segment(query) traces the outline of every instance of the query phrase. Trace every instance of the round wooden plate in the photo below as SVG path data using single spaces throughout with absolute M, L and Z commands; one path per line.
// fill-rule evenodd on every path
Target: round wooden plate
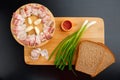
M 37 8 L 38 6 L 38 8 L 42 6 L 46 11 L 45 10 L 46 14 L 48 14 L 50 16 L 50 20 L 53 21 L 52 26 L 50 26 L 54 29 L 53 32 L 50 34 L 53 38 L 53 36 L 55 29 L 55 20 L 53 15 L 51 11 L 46 7 L 40 4 L 36 3 L 28 3 L 30 4 L 26 4 L 17 9 L 13 14 L 14 16 L 14 13 L 20 14 L 20 10 L 21 8 L 25 8 L 25 6 L 30 5 L 36 5 Z M 12 16 L 11 22 L 10 26 L 11 24 L 11 31 L 13 36 L 18 43 L 26 47 L 30 47 L 33 48 L 42 46 L 46 44 L 50 39 L 42 42 L 40 44 L 36 45 L 27 45 L 23 42 L 17 38 L 18 37 L 14 34 L 14 30 L 13 30 L 15 26 L 14 24 L 13 26 L 13 22 L 14 20 Z M 35 20 L 35 17 L 32 17 L 35 15 L 31 15 L 30 19 L 31 17 L 31 20 Z M 35 33 L 35 31 L 30 31 L 32 32 L 28 33 L 29 34 Z M 28 19 L 25 19 L 25 22 L 28 22 L 26 20 Z M 28 26 L 28 23 L 25 24 Z M 37 26 L 39 27 L 41 26 Z M 39 18 L 40 18 L 40 17 L 39 16 Z M 32 25 L 33 25 L 33 24 L 32 23 Z M 41 28 L 39 28 L 39 29 L 40 29 Z

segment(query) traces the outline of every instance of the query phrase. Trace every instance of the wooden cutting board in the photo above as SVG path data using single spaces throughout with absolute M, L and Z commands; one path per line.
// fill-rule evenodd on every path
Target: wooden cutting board
M 81 40 L 89 40 L 93 41 L 100 42 L 104 43 L 104 23 L 103 19 L 96 17 L 55 17 L 56 25 L 56 29 L 53 37 L 48 43 L 41 47 L 39 48 L 43 49 L 47 49 L 49 53 L 50 56 L 51 54 L 51 53 L 60 42 L 61 41 L 67 36 L 71 34 L 77 30 L 79 30 L 81 26 L 85 20 L 93 21 L 97 21 L 97 23 L 91 27 L 87 29 L 87 30 L 83 35 Z M 54 65 L 55 54 L 54 56 L 53 56 L 51 60 L 49 60 L 49 61 L 44 58 L 45 57 L 40 56 L 38 60 L 32 60 L 30 56 L 30 54 L 32 50 L 32 48 L 24 47 L 24 59 L 26 64 L 33 65 Z M 72 23 L 73 27 L 71 31 L 67 32 L 62 31 L 62 28 L 61 30 L 60 25 L 63 20 L 70 20 Z M 77 56 L 76 58 L 77 53 L 75 53 L 74 60 L 73 59 L 73 64 L 75 64 L 75 63 Z

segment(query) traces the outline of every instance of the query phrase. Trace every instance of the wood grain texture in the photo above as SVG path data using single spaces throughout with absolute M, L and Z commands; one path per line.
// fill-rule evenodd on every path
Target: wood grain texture
M 82 40 L 89 40 L 97 42 L 101 42 L 104 43 L 104 23 L 103 19 L 96 17 L 55 17 L 56 27 L 55 32 L 52 39 L 46 44 L 39 48 L 43 49 L 47 49 L 49 53 L 50 56 L 52 52 L 55 48 L 60 42 L 61 41 L 67 36 L 80 29 L 81 26 L 85 20 L 93 21 L 97 21 L 97 23 L 91 27 L 87 29 L 87 30 L 83 35 L 81 39 Z M 30 56 L 30 54 L 33 48 L 24 47 L 24 59 L 26 64 L 31 65 L 54 65 L 55 54 L 54 56 L 53 56 L 51 60 L 49 60 L 49 61 L 44 58 L 45 57 L 40 56 L 38 60 L 32 60 Z M 71 31 L 67 32 L 64 32 L 60 27 L 60 25 L 63 20 L 70 20 L 72 22 L 72 26 L 73 26 Z M 73 64 L 74 66 L 77 57 L 76 56 L 77 50 L 76 48 L 76 52 L 74 56 Z

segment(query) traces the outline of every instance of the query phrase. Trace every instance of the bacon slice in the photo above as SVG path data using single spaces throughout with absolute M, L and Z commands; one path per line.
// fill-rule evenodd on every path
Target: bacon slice
M 26 32 L 24 31 L 20 31 L 19 33 L 18 31 L 17 38 L 20 40 L 25 40 L 27 36 Z
M 35 34 L 31 34 L 33 35 L 28 35 L 25 41 L 27 43 L 25 44 L 30 43 L 28 45 L 30 46 L 34 46 L 35 44 Z
M 21 9 L 18 11 L 20 11 L 20 15 L 24 18 L 28 17 L 27 16 L 24 9 L 23 8 L 19 8 Z
M 16 19 L 21 20 L 25 20 L 21 15 L 17 13 L 13 13 L 13 18 Z
M 32 11 L 32 7 L 30 5 L 26 5 L 24 9 L 25 13 L 27 17 L 31 16 Z
M 20 26 L 16 26 L 12 28 L 14 29 L 12 29 L 14 34 L 17 35 L 20 31 L 24 31 L 26 29 L 26 25 L 24 24 Z
M 50 35 L 47 31 L 47 33 L 45 33 L 46 39 L 48 40 L 52 38 L 51 33 Z
M 20 25 L 24 24 L 25 19 L 19 14 L 15 13 L 13 15 L 13 22 L 12 20 L 13 25 L 17 26 Z
M 50 20 L 50 16 L 46 15 L 46 16 L 42 18 L 42 22 L 45 23 L 46 23 Z
M 42 32 L 41 31 L 40 38 L 41 42 L 43 42 L 47 40 L 45 34 Z
M 41 43 L 40 36 L 41 35 L 36 35 L 35 42 L 36 45 L 39 45 Z

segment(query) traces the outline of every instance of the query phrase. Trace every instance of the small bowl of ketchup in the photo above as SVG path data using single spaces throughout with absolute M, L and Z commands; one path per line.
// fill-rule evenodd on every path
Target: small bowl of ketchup
M 63 31 L 70 31 L 72 28 L 72 22 L 68 20 L 64 20 L 63 22 L 62 20 L 61 27 Z

